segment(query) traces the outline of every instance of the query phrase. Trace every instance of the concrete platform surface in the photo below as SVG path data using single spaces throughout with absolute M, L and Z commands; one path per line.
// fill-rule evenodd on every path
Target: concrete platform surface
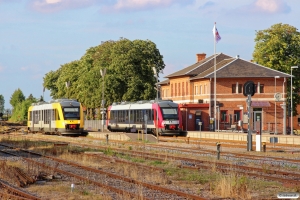
M 89 136 L 97 138 L 106 139 L 106 135 L 108 134 L 109 139 L 113 140 L 128 141 L 132 140 L 130 141 L 146 140 L 150 142 L 156 142 L 157 140 L 155 136 L 151 134 L 144 135 L 136 133 L 111 132 L 88 132 L 88 136 Z M 233 132 L 220 132 L 192 131 L 188 131 L 187 136 L 187 137 L 194 138 L 207 138 L 225 140 L 247 141 L 247 133 Z M 268 133 L 264 133 L 260 136 L 262 142 L 271 143 L 270 139 L 275 137 L 278 142 L 276 143 L 285 144 L 300 145 L 300 136 L 294 135 L 275 135 Z M 253 134 L 252 135 L 252 141 L 255 142 L 257 137 L 259 137 L 259 135 Z

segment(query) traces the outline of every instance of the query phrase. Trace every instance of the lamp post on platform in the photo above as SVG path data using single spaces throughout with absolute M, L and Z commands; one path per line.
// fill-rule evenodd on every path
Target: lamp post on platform
M 156 69 L 156 67 L 152 67 L 154 73 L 156 77 L 156 85 L 155 83 L 156 87 L 156 101 L 155 99 L 156 105 L 156 133 L 157 141 L 159 141 L 158 130 L 158 73 Z
M 102 77 L 103 81 L 102 79 L 102 97 L 101 106 L 102 120 L 101 119 L 102 125 L 102 132 L 104 132 L 104 125 L 105 111 L 104 106 L 105 108 L 104 104 L 105 106 L 104 93 L 104 79 L 106 72 L 106 68 L 102 69 L 100 69 L 100 73 Z
M 293 78 L 292 71 L 293 69 L 297 69 L 299 67 L 297 66 L 292 66 L 291 68 L 291 107 L 290 105 L 291 113 L 291 125 L 290 129 L 291 131 L 291 135 L 293 135 L 293 82 L 292 80 L 293 80 L 292 76 Z
M 275 90 L 274 94 L 275 104 L 275 134 L 277 134 L 277 117 L 276 114 L 277 116 L 276 109 L 276 103 L 277 99 L 275 98 L 276 92 L 276 79 L 281 77 L 277 76 L 273 77 L 275 78 Z
M 68 82 L 65 82 L 67 90 L 66 94 L 67 92 L 67 99 L 69 99 L 69 95 L 68 92 L 69 94 L 70 81 L 66 81 Z

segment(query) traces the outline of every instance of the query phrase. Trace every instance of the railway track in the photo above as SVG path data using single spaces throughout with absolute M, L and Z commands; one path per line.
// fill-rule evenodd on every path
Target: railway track
M 31 151 L 23 150 L 15 150 L 12 146 L 8 145 L 1 145 L 7 147 L 15 153 L 7 150 L 1 150 L 1 152 L 16 156 L 22 156 L 26 162 L 30 162 L 34 164 L 52 171 L 72 177 L 88 183 L 93 184 L 99 187 L 107 189 L 111 193 L 107 194 L 114 199 L 118 199 L 118 195 L 124 195 L 132 197 L 134 199 L 199 199 L 205 199 L 199 196 L 157 185 L 136 180 L 105 171 L 89 167 L 84 166 L 73 162 L 65 161 L 65 160 L 49 156 L 44 156 Z M 30 158 L 34 156 L 37 158 Z M 96 180 L 103 180 L 101 181 L 94 181 Z M 18 152 L 16 155 L 16 151 Z
M 7 182 L 3 180 L 0 180 L 0 198 L 3 199 L 7 199 L 24 200 L 40 200 L 42 199 L 34 195 L 24 191 L 19 188 L 13 186 Z
M 163 160 L 172 160 L 172 162 L 177 161 L 179 167 L 189 167 L 191 166 L 199 170 L 201 167 L 208 168 L 204 166 L 210 166 L 214 165 L 222 171 L 234 171 L 238 173 L 255 177 L 262 177 L 267 180 L 274 180 L 280 182 L 284 184 L 288 182 L 298 185 L 299 183 L 300 177 L 299 173 L 274 169 L 276 166 L 276 162 L 292 163 L 297 166 L 300 166 L 299 160 L 295 159 L 288 159 L 272 157 L 273 158 L 266 158 L 262 156 L 258 156 L 239 153 L 235 153 L 229 152 L 222 153 L 222 157 L 224 158 L 223 162 L 216 161 L 208 161 L 212 158 L 204 159 L 200 157 L 203 156 L 210 157 L 216 153 L 209 150 L 203 150 L 195 148 L 166 146 L 158 144 L 149 144 L 141 143 L 129 142 L 129 145 L 137 144 L 137 149 L 143 149 L 143 151 L 125 150 L 127 149 L 108 147 L 116 153 L 123 154 L 127 154 L 130 156 L 135 156 L 140 157 L 144 159 Z M 80 146 L 105 150 L 108 146 L 90 145 L 80 143 L 72 142 L 72 145 Z M 260 167 L 256 167 L 242 166 L 247 164 L 247 162 L 251 162 L 256 165 L 259 163 L 264 163 L 266 167 L 264 168 Z M 195 158 L 186 158 L 189 156 L 187 155 L 194 156 L 196 154 L 202 156 Z M 173 156 L 174 152 L 176 154 L 185 154 L 182 156 Z M 237 161 L 230 164 L 224 162 L 225 161 Z M 120 142 L 112 141 L 119 145 L 120 143 L 124 144 L 124 142 Z M 163 152 L 165 153 L 153 153 L 153 151 Z M 271 167 L 275 164 L 275 167 Z
M 134 170 L 140 169 L 144 168 L 145 172 L 140 172 L 147 174 L 154 171 L 160 173 L 164 173 L 164 169 L 160 167 L 152 167 L 123 159 L 130 158 L 134 160 L 152 160 L 152 162 L 163 161 L 160 163 L 168 163 L 179 168 L 197 171 L 201 174 L 205 171 L 221 172 L 221 174 L 228 175 L 233 173 L 243 177 L 254 177 L 254 180 L 260 180 L 275 181 L 282 184 L 285 187 L 299 188 L 299 184 L 300 180 L 298 170 L 300 166 L 298 154 L 289 155 L 291 158 L 277 157 L 276 155 L 284 156 L 288 154 L 281 153 L 271 156 L 268 154 L 271 152 L 248 152 L 242 153 L 221 151 L 221 159 L 216 161 L 216 151 L 204 148 L 199 148 L 198 144 L 174 143 L 169 142 L 156 144 L 141 142 L 115 141 L 111 140 L 108 143 L 106 140 L 86 138 L 72 138 L 38 135 L 30 135 L 15 136 L 9 135 L 10 139 L 15 140 L 33 140 L 42 140 L 54 146 L 61 144 L 89 149 L 93 149 L 97 152 L 101 152 L 110 151 L 109 157 L 98 153 L 85 153 L 82 158 L 89 157 L 94 157 L 93 163 L 97 164 L 99 160 L 106 160 L 113 165 L 127 165 Z M 178 190 L 170 185 L 168 187 L 175 190 Z M 101 168 L 102 170 L 106 171 L 105 167 Z M 228 165 L 223 165 L 223 163 Z

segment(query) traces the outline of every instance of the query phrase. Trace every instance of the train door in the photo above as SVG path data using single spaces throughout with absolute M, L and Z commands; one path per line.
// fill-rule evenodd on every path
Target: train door
M 49 120 L 50 120 L 49 125 L 49 131 L 52 132 L 52 121 L 54 120 L 53 117 L 53 109 L 52 109 L 48 112 L 50 112 L 49 115 L 50 113 Z
M 31 118 L 31 122 L 32 120 L 31 126 L 32 124 L 31 130 L 34 130 L 35 118 L 35 111 L 30 111 L 31 113 L 30 112 Z
M 200 127 L 199 122 L 202 122 L 201 129 L 202 131 L 204 126 L 203 127 L 203 123 L 201 117 L 201 111 L 199 110 L 195 112 L 195 130 L 198 131 L 200 130 Z
M 39 115 L 40 116 L 39 121 L 39 128 L 41 129 L 43 126 L 43 110 L 38 111 L 40 112 Z

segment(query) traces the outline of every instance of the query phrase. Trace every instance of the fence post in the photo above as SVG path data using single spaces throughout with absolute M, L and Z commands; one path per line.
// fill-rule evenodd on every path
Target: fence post
M 220 150 L 221 144 L 218 142 L 216 143 L 217 147 L 217 160 L 221 159 L 220 158 Z

